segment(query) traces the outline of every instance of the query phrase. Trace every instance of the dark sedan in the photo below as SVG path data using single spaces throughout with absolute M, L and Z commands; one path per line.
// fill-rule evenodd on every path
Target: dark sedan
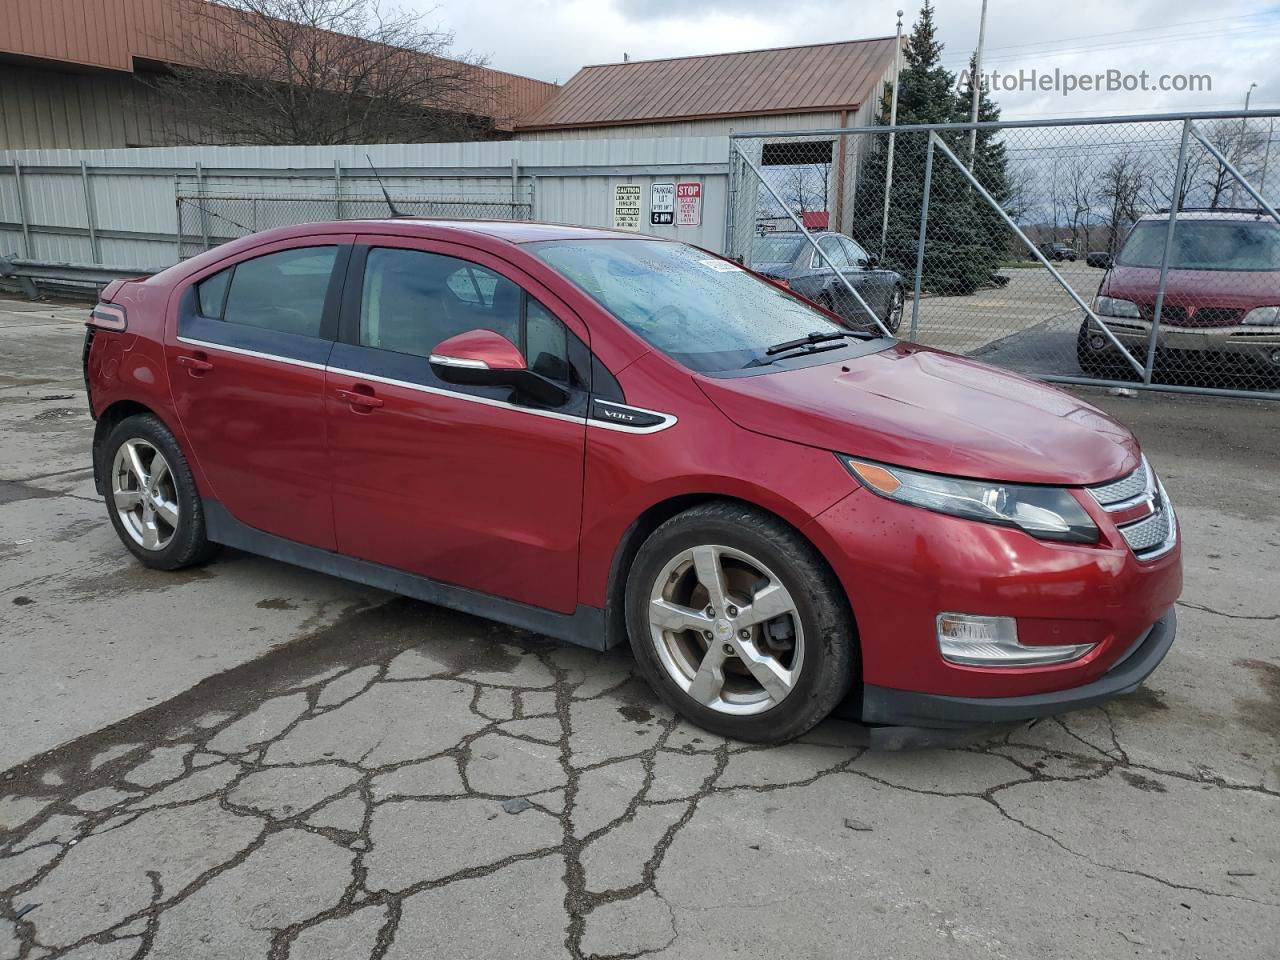
M 777 232 L 759 236 L 754 241 L 750 266 L 759 273 L 785 283 L 790 289 L 859 326 L 870 326 L 870 321 L 862 307 L 839 279 L 836 272 L 799 232 Z M 897 332 L 902 322 L 905 289 L 902 277 L 892 270 L 878 269 L 877 259 L 850 238 L 833 232 L 811 234 L 836 267 L 891 332 Z

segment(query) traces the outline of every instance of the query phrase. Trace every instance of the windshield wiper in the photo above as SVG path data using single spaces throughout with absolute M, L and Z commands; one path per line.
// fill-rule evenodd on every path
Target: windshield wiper
M 771 364 L 780 360 L 786 359 L 790 356 L 805 356 L 818 353 L 841 349 L 844 343 L 823 343 L 835 338 L 830 335 L 822 335 L 820 340 L 797 340 L 790 346 L 778 345 L 769 349 L 765 355 L 755 358 L 745 364 L 743 369 Z M 835 335 L 842 339 L 844 335 Z
M 765 352 L 767 356 L 789 351 L 797 348 L 844 338 L 855 335 L 851 332 L 842 331 L 820 332 L 816 331 L 808 333 L 804 337 L 775 344 L 767 348 Z

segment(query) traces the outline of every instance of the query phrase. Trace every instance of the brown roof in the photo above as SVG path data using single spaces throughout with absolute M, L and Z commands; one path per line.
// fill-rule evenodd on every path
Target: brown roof
M 59 65 L 133 72 L 136 61 L 180 62 L 181 46 L 170 38 L 181 36 L 185 25 L 180 7 L 171 0 L 4 0 L 0 24 L 0 59 L 6 55 L 53 62 Z M 509 128 L 511 119 L 536 109 L 559 88 L 554 84 L 486 68 L 477 68 L 485 94 L 500 126 Z
M 881 38 L 701 56 L 587 66 L 580 70 L 553 97 L 517 122 L 516 130 L 601 126 L 777 113 L 803 113 L 855 108 L 865 101 L 892 64 L 894 37 Z

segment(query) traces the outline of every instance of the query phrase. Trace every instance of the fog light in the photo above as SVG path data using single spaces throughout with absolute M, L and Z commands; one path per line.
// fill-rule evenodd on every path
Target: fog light
M 1273 349 L 1270 353 L 1269 358 L 1271 363 L 1275 365 L 1280 365 L 1280 349 Z
M 1095 644 L 1059 645 L 1023 645 L 1018 642 L 1016 618 L 969 615 L 957 613 L 941 613 L 936 618 L 938 645 L 943 658 L 949 662 L 961 665 L 999 667 L 1019 667 L 1049 665 L 1071 661 L 1084 655 Z

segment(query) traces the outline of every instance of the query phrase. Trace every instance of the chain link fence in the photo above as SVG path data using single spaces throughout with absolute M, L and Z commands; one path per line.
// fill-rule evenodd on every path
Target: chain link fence
M 225 192 L 211 191 L 190 183 L 180 183 L 176 194 L 179 256 L 183 260 L 219 244 L 274 227 L 333 220 L 362 219 L 381 219 L 392 216 L 386 199 L 375 183 L 359 192 L 285 195 L 264 188 L 259 194 L 247 191 Z M 525 183 L 511 188 L 499 188 L 466 196 L 402 196 L 397 189 L 392 201 L 399 213 L 411 216 L 470 219 L 530 220 L 533 208 L 532 188 Z
M 1271 200 L 1274 115 L 1214 115 L 1081 122 L 965 124 L 736 136 L 732 140 L 727 252 L 854 322 L 1043 379 L 1280 397 L 1280 219 Z

